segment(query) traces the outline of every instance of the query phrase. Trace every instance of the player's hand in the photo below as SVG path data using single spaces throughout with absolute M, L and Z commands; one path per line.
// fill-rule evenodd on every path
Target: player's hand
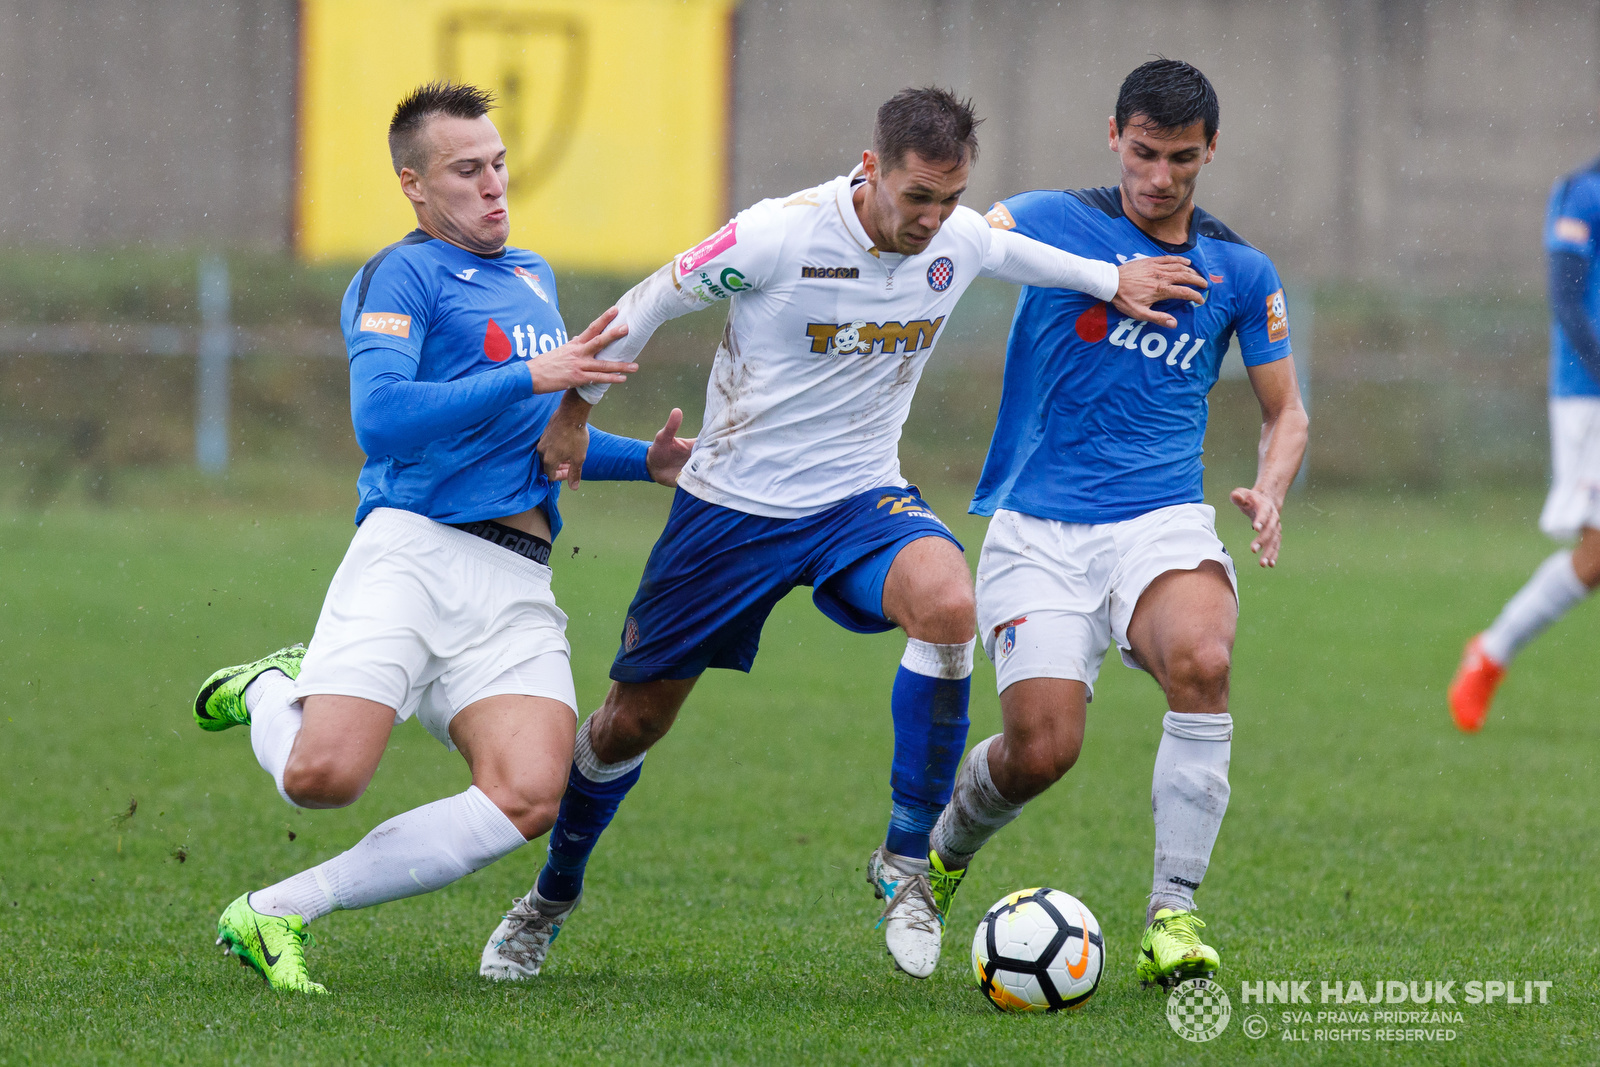
M 657 482 L 668 487 L 676 487 L 678 477 L 695 444 L 695 438 L 684 439 L 675 435 L 683 420 L 682 409 L 673 408 L 664 426 L 657 434 L 647 453 L 647 466 L 652 478 Z
M 1282 538 L 1281 515 L 1281 503 L 1261 491 L 1240 487 L 1232 491 L 1229 498 L 1251 522 L 1255 535 L 1251 543 L 1251 552 L 1259 555 L 1259 564 L 1264 567 L 1275 567 Z
M 603 360 L 597 357 L 601 351 L 628 333 L 627 325 L 610 326 L 618 314 L 618 309 L 612 306 L 579 335 L 561 346 L 530 360 L 528 365 L 536 394 L 557 392 L 592 383 L 617 384 L 627 381 L 627 375 L 639 370 L 637 364 Z
M 568 390 L 548 423 L 536 447 L 546 475 L 553 482 L 567 481 L 570 487 L 576 489 L 580 483 L 582 466 L 586 455 L 589 440 L 587 420 L 591 406 L 582 400 L 576 392 Z
M 1208 283 L 1190 265 L 1190 261 L 1177 255 L 1133 259 L 1119 265 L 1119 287 L 1112 303 L 1115 308 L 1134 319 L 1152 322 L 1167 328 L 1176 328 L 1177 322 L 1173 316 L 1152 310 L 1152 305 L 1161 301 L 1179 299 L 1202 304 L 1206 297 L 1196 289 L 1207 289 Z

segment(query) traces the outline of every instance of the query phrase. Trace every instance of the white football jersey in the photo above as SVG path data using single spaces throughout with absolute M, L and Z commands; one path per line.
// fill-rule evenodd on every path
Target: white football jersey
M 877 252 L 856 214 L 851 191 L 860 180 L 853 172 L 789 197 L 758 202 L 625 295 L 618 305 L 631 335 L 604 352 L 606 358 L 633 359 L 660 321 L 731 298 L 728 322 L 710 374 L 704 420 L 693 452 L 679 478 L 679 486 L 702 500 L 752 514 L 790 519 L 812 514 L 874 487 L 905 484 L 898 462 L 897 444 L 921 373 L 952 310 L 974 277 L 1007 274 L 1007 242 L 1026 242 L 1033 257 L 1048 247 L 991 226 L 976 210 L 958 206 L 921 254 L 906 256 Z M 1041 279 L 1036 261 L 1029 276 L 1009 279 L 1061 285 L 1063 259 L 1073 261 L 1067 274 L 1092 281 L 1074 284 L 1108 298 L 1116 292 L 1116 268 L 1051 250 L 1053 273 Z M 604 390 L 587 386 L 580 392 L 593 403 Z

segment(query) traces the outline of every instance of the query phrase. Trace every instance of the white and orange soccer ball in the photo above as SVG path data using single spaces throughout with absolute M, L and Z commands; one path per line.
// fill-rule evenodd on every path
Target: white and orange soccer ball
M 1043 887 L 1016 891 L 997 902 L 980 921 L 972 945 L 972 966 L 981 990 L 998 1010 L 1009 1012 L 1054 1011 L 1080 1008 L 1096 991 L 1104 968 L 1104 941 L 1096 918 L 1076 897 L 1062 891 Z

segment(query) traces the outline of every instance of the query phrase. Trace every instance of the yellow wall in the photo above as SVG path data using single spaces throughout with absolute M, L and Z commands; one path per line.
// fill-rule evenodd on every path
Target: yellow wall
M 303 0 L 297 248 L 307 258 L 364 258 L 411 230 L 416 222 L 388 161 L 386 127 L 395 105 L 413 87 L 432 78 L 453 77 L 494 89 L 502 105 L 490 114 L 508 147 L 512 244 L 537 251 L 560 269 L 646 270 L 666 261 L 719 227 L 726 218 L 729 22 L 736 0 Z

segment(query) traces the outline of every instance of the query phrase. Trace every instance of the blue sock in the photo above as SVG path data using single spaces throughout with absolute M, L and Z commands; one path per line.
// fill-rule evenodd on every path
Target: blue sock
M 539 896 L 554 903 L 575 900 L 582 891 L 585 867 L 598 839 L 612 820 L 623 798 L 640 777 L 642 766 L 637 766 L 611 781 L 595 782 L 586 777 L 575 763 L 570 770 L 568 786 L 560 804 L 557 820 L 550 833 L 546 862 L 537 879 L 536 889 Z
M 930 832 L 951 796 L 967 736 L 972 645 L 942 646 L 911 639 L 895 680 L 891 702 L 895 734 L 895 747 L 891 775 L 893 805 L 884 845 L 888 852 L 920 860 L 928 855 Z M 965 655 L 952 655 L 950 650 L 961 650 Z

